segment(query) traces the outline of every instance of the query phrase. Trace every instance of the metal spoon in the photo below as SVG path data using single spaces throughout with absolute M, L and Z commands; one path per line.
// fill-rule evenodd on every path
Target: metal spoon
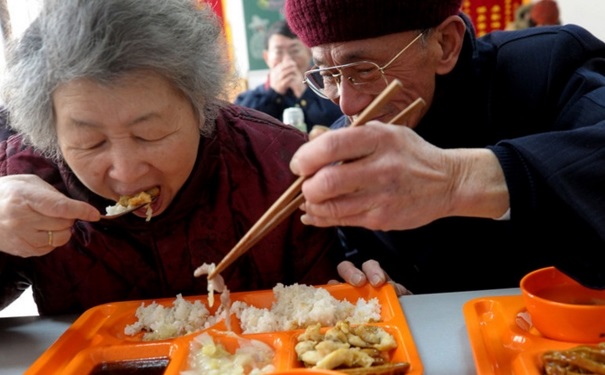
M 151 196 L 151 201 L 148 203 L 143 203 L 139 205 L 129 207 L 123 211 L 119 213 L 111 215 L 101 215 L 100 218 L 103 219 L 108 220 L 115 219 L 124 215 L 130 213 L 150 204 L 154 202 L 157 198 L 157 196 L 153 196 L 152 198 Z

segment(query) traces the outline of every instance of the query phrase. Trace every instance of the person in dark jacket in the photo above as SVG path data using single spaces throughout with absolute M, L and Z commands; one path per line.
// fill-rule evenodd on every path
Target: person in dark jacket
M 354 120 L 391 81 L 399 79 L 404 87 L 364 126 L 327 131 L 301 147 L 291 161 L 292 171 L 308 177 L 302 187 L 305 198 L 303 223 L 320 227 L 339 226 L 353 263 L 344 270 L 363 280 L 363 274 L 352 265 L 365 269 L 376 267 L 377 259 L 390 276 L 415 293 L 517 287 L 523 274 L 540 267 L 553 265 L 588 287 L 605 289 L 605 69 L 605 43 L 577 25 L 547 26 L 517 31 L 496 31 L 477 39 L 467 16 L 460 12 L 460 0 L 287 0 L 284 13 L 292 29 L 311 50 L 316 66 L 305 74 L 310 87 L 339 104 L 345 115 Z M 387 125 L 388 120 L 419 97 L 428 104 L 420 111 L 412 115 L 405 126 Z
M 34 299 L 41 315 L 79 313 L 93 306 L 114 301 L 207 294 L 206 277 L 194 277 L 194 270 L 203 264 L 219 263 L 255 222 L 296 179 L 287 166 L 294 151 L 308 139 L 306 135 L 262 113 L 219 100 L 227 84 L 229 68 L 219 22 L 209 6 L 201 9 L 189 0 L 62 0 L 45 2 L 39 16 L 9 50 L 3 90 L 13 136 L 0 143 L 0 307 L 5 307 L 31 284 Z M 307 227 L 299 221 L 300 212 L 293 214 L 221 273 L 231 291 L 270 289 L 278 283 L 322 284 L 338 278 L 336 266 L 342 251 L 335 229 Z M 100 214 L 120 198 L 158 187 L 159 195 L 151 205 L 153 216 L 146 222 L 146 208 L 112 220 L 100 220 Z
M 259 110 L 281 120 L 284 110 L 291 107 L 300 107 L 303 111 L 305 123 L 308 131 L 315 125 L 329 126 L 343 115 L 338 105 L 319 96 L 304 84 L 303 72 L 310 67 L 311 57 L 309 50 L 290 29 L 285 21 L 281 20 L 271 25 L 267 32 L 263 57 L 270 71 L 265 83 L 239 94 L 235 100 L 236 104 Z

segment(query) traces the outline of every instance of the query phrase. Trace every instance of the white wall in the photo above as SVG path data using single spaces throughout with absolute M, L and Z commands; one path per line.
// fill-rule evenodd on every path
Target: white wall
M 596 36 L 602 40 L 605 40 L 605 0 L 558 0 L 561 21 L 565 24 L 576 24 L 584 27 Z

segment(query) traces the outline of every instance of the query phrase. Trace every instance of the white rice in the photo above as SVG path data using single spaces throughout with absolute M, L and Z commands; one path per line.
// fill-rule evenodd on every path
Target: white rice
M 373 298 L 368 301 L 361 298 L 354 304 L 346 300 L 339 300 L 332 296 L 326 289 L 297 284 L 286 286 L 280 283 L 273 288 L 275 300 L 270 309 L 251 306 L 241 301 L 234 301 L 230 310 L 238 316 L 243 333 L 258 333 L 278 331 L 285 331 L 305 328 L 318 322 L 323 326 L 332 326 L 341 319 L 353 324 L 359 324 L 380 321 L 381 306 L 377 298 Z
M 106 215 L 108 215 L 110 216 L 119 214 L 129 209 L 128 208 L 128 207 L 122 205 L 118 203 L 112 206 L 107 206 L 106 209 Z
M 201 301 L 188 302 L 179 294 L 171 307 L 158 304 L 154 302 L 146 306 L 142 303 L 135 312 L 137 319 L 135 323 L 126 326 L 124 331 L 126 335 L 135 335 L 144 331 L 143 340 L 148 341 L 178 337 L 211 327 L 233 312 L 239 320 L 243 334 L 294 330 L 303 329 L 319 322 L 323 326 L 334 326 L 339 320 L 347 321 L 351 324 L 361 324 L 381 321 L 381 307 L 377 298 L 366 300 L 360 297 L 354 304 L 347 300 L 339 300 L 332 296 L 326 289 L 298 284 L 286 286 L 280 283 L 273 288 L 275 299 L 270 309 L 256 307 L 241 301 L 235 301 L 229 307 L 229 293 L 226 288 L 221 296 L 221 305 L 213 316 Z
M 224 318 L 221 310 L 219 309 L 216 314 L 211 316 L 209 311 L 205 305 L 199 300 L 192 302 L 185 300 L 180 293 L 173 303 L 173 306 L 163 306 L 155 302 L 146 306 L 142 304 L 137 309 L 135 313 L 137 320 L 135 323 L 126 326 L 124 330 L 124 334 L 133 336 L 141 332 L 145 332 L 143 336 L 143 341 L 159 340 L 177 337 L 198 331 L 209 327 L 215 324 Z

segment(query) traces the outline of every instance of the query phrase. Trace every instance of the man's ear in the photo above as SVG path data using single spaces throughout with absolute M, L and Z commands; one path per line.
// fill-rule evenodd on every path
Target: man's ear
M 269 58 L 268 60 L 269 53 L 267 49 L 264 49 L 262 53 L 263 58 L 267 66 L 267 67 L 271 68 L 269 64 Z
M 449 73 L 455 66 L 462 48 L 466 27 L 462 19 L 459 16 L 455 15 L 447 18 L 439 25 L 434 29 L 434 34 L 441 49 L 441 55 L 437 62 L 436 73 L 442 75 Z

